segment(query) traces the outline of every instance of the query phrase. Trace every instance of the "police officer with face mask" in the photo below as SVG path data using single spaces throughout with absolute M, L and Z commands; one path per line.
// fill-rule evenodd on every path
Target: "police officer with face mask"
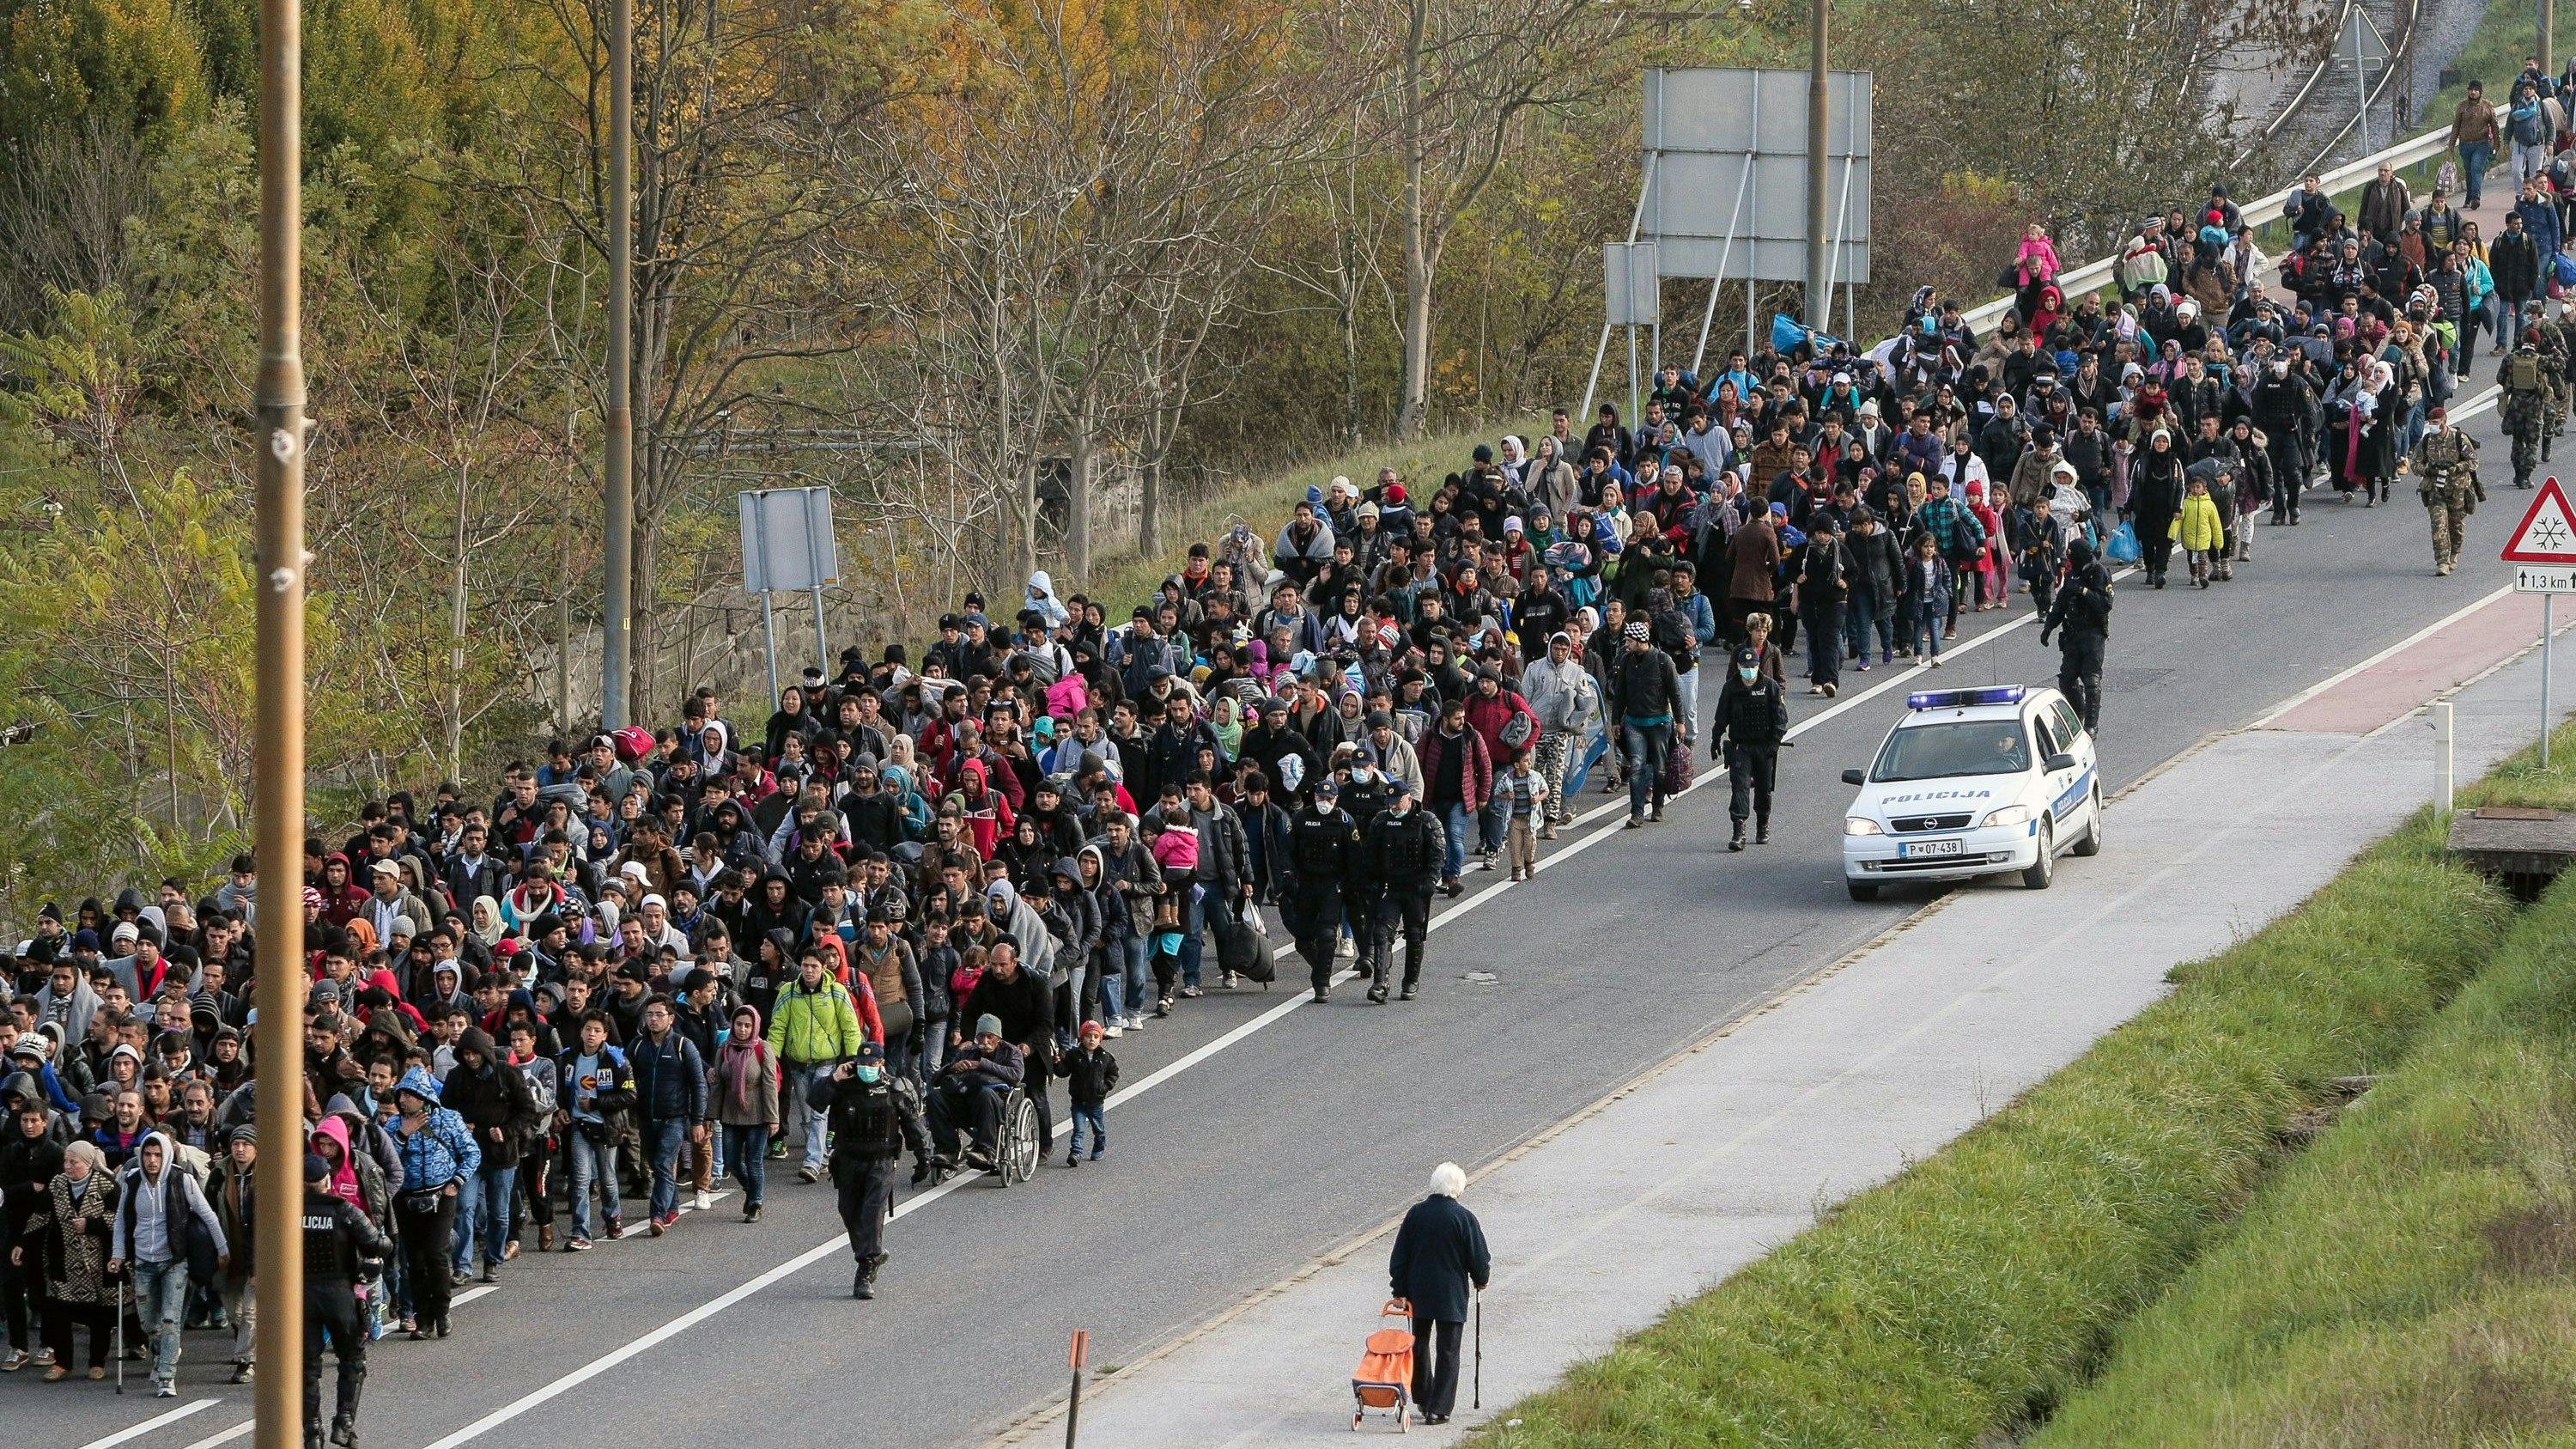
M 1767 843 L 1778 755 L 1790 726 L 1788 709 L 1782 687 L 1761 670 L 1759 656 L 1749 649 L 1739 650 L 1719 698 L 1712 737 L 1712 756 L 1728 766 L 1731 790 L 1729 811 L 1733 829 L 1729 851 L 1744 850 L 1748 815 L 1755 821 L 1755 843 Z
M 881 1234 L 891 1204 L 895 1165 L 903 1145 L 902 1110 L 884 1070 L 882 1048 L 875 1042 L 864 1042 L 853 1060 L 841 1062 L 828 1076 L 818 1076 L 808 1090 L 808 1105 L 827 1114 L 833 1143 L 832 1171 L 838 1206 L 856 1264 L 853 1298 L 873 1299 L 876 1275 L 888 1256 L 882 1249 Z
M 1339 805 L 1340 781 L 1328 774 L 1315 783 L 1310 800 L 1293 818 L 1288 851 L 1289 876 L 1284 889 L 1287 922 L 1310 969 L 1313 998 L 1318 1004 L 1329 1000 L 1328 989 L 1343 919 L 1343 885 L 1357 870 L 1363 843 L 1359 826 Z

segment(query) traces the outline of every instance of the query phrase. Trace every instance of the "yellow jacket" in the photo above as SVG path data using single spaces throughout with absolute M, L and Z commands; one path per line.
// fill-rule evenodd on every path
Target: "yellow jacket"
M 2214 499 L 2205 494 L 2186 494 L 2181 511 L 2174 517 L 2168 535 L 2188 551 L 2213 551 L 2220 547 L 2224 537 L 2224 526 Z

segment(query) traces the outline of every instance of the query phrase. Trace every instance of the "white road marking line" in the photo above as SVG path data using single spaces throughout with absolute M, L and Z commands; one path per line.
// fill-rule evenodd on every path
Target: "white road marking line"
M 82 1445 L 79 1449 L 106 1449 L 141 1437 L 166 1425 L 193 1415 L 222 1402 L 221 1398 L 206 1398 L 194 1401 L 141 1422 L 125 1429 Z
M 460 1306 L 498 1291 L 497 1284 L 480 1284 L 455 1293 L 450 1300 L 451 1308 Z
M 214 1449 L 247 1435 L 256 1427 L 256 1419 L 248 1420 L 188 1445 L 184 1449 Z
M 455 1449 L 711 1318 L 848 1246 L 846 1233 L 829 1240 L 754 1277 L 701 1306 L 495 1410 L 431 1444 L 425 1449 Z M 1312 1003 L 1312 997 L 1301 991 L 1111 1096 L 1103 1106 L 1113 1110 Z M 1929 670 L 1920 663 L 1813 716 L 1790 732 L 1800 734 Z M 904 1217 L 983 1175 L 963 1172 L 902 1201 L 889 1218 Z M 2023 613 L 1944 652 L 1945 659 L 1970 652 L 2037 619 L 2034 613 Z M 1512 882 L 1499 881 L 1439 914 L 1427 926 L 1433 931 L 1509 888 Z M 1539 862 L 1541 870 L 1616 833 L 1605 828 Z M 1578 818 L 1577 828 L 1614 810 L 1625 811 L 1625 802 L 1613 800 Z M 1070 1119 L 1056 1124 L 1053 1139 L 1070 1134 Z M 1337 983 L 1357 978 L 1356 970 L 1343 970 L 1330 979 Z M 1720 777 L 1713 775 L 1694 782 L 1693 790 Z M 2135 570 L 2123 570 L 2113 578 L 2124 578 Z

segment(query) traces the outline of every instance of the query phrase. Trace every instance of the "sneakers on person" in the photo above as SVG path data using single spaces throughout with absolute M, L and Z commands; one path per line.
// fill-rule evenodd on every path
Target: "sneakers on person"
M 706 1211 L 711 1209 L 714 1204 L 714 1196 L 709 1190 L 701 1189 L 694 1194 L 692 1203 L 693 1209 L 699 1211 Z
M 1123 1034 L 1123 1026 L 1114 1023 L 1104 1027 L 1103 1036 L 1108 1039 L 1119 1039 Z
M 1131 1014 L 1125 1018 L 1122 1024 L 1126 1030 L 1133 1032 L 1145 1029 L 1147 1018 L 1141 1015 Z
M 818 1169 L 811 1166 L 802 1166 L 797 1171 L 797 1177 L 801 1182 L 809 1184 L 818 1181 L 820 1175 Z
M 1401 1001 L 1412 1001 L 1418 998 L 1418 988 L 1412 984 L 1405 984 L 1398 993 L 1397 999 Z
M 0 1359 L 0 1372 L 17 1372 L 29 1365 L 33 1360 L 32 1355 L 24 1350 L 12 1350 L 5 1359 Z
M 1236 973 L 1229 971 L 1221 972 L 1220 981 L 1220 988 L 1230 991 L 1238 988 L 1238 981 Z
M 1170 1016 L 1174 1008 L 1173 1004 L 1174 998 L 1170 995 L 1165 995 L 1159 998 L 1152 1015 L 1157 1018 L 1166 1018 Z
M 154 1398 L 175 1398 L 177 1394 L 174 1383 L 167 1380 L 155 1380 Z
M 1479 850 L 1478 855 L 1478 870 L 1485 872 L 1491 872 L 1495 867 L 1496 855 L 1491 851 Z
M 42 1377 L 45 1382 L 59 1382 L 71 1376 L 71 1369 L 58 1363 L 47 1367 Z
M 611 1217 L 606 1220 L 606 1228 L 605 1237 L 610 1240 L 621 1240 L 626 1230 L 621 1218 Z
M 1178 996 L 1184 999 L 1197 999 L 1202 997 L 1204 993 L 1201 987 L 1196 985 L 1186 984 L 1179 989 Z
M 1336 959 L 1356 959 L 1357 953 L 1356 942 L 1348 937 L 1341 937 L 1337 944 L 1335 954 Z
M 496 1285 L 499 1281 L 498 1268 L 497 1264 L 486 1263 L 483 1267 L 480 1276 L 480 1283 Z
M 228 1383 L 235 1385 L 247 1385 L 255 1382 L 255 1367 L 249 1363 L 235 1363 Z

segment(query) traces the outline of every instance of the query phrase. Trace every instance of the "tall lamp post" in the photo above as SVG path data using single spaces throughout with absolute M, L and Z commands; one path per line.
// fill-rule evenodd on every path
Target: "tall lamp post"
M 633 41 L 631 0 L 612 0 L 610 23 L 610 129 L 608 197 L 609 300 L 605 456 L 605 503 L 602 725 L 614 730 L 627 723 L 627 692 L 630 676 L 633 525 L 631 380 L 632 358 L 632 71 Z
M 255 766 L 256 865 L 268 906 L 257 923 L 255 969 L 258 1154 L 254 1171 L 258 1375 L 254 1399 L 257 1449 L 302 1449 L 300 1374 L 294 1368 L 303 1353 L 302 1165 L 306 1150 L 302 1126 L 303 921 L 300 900 L 304 836 L 305 381 L 300 349 L 300 0 L 261 0 L 261 202 L 256 529 L 259 576 L 256 643 Z

